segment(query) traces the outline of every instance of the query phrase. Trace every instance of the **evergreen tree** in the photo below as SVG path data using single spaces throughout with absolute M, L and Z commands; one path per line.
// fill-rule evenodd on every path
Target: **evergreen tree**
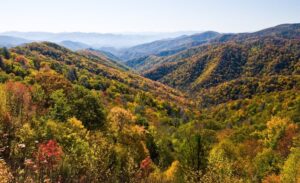
M 10 53 L 6 47 L 5 46 L 2 50 L 2 55 L 3 55 L 5 59 L 10 59 Z
M 5 67 L 3 60 L 1 56 L 0 57 L 0 68 L 3 69 L 4 69 L 4 65 Z

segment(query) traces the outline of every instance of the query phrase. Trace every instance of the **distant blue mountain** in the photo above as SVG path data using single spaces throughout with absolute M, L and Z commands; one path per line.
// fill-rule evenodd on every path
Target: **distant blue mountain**
M 0 35 L 17 37 L 29 40 L 38 41 L 48 41 L 58 43 L 67 40 L 74 42 L 78 42 L 92 46 L 93 48 L 108 47 L 120 48 L 129 47 L 150 42 L 157 40 L 177 37 L 184 34 L 192 34 L 196 32 L 185 32 L 163 33 L 122 33 L 118 34 L 104 33 L 91 33 L 73 32 L 59 33 L 37 32 L 3 32 L 5 33 L 0 33 Z
M 22 44 L 31 42 L 31 41 L 21 38 L 9 36 L 1 36 L 0 34 L 0 46 L 3 47 L 10 47 L 17 46 Z
M 203 44 L 222 34 L 215 32 L 211 31 L 207 31 L 207 32 L 198 33 L 198 34 L 180 36 L 176 38 L 172 38 L 160 40 L 148 43 L 135 46 L 130 48 L 124 49 L 119 52 L 114 52 L 117 56 L 124 60 L 130 60 L 139 58 L 151 55 L 162 56 L 166 56 L 171 55 L 183 50 L 196 46 Z
M 65 41 L 59 42 L 58 44 L 74 51 L 85 49 L 93 47 L 89 45 L 83 43 L 77 42 L 67 40 Z

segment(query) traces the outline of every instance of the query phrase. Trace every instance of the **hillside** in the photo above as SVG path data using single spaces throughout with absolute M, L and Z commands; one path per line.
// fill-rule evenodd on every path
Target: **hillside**
M 0 142 L 0 155 L 6 162 L 14 162 L 17 169 L 12 167 L 13 176 L 20 182 L 24 177 L 18 176 L 19 170 L 25 168 L 32 178 L 36 179 L 40 172 L 49 170 L 47 166 L 39 166 L 38 174 L 32 172 L 26 163 L 30 161 L 35 164 L 39 161 L 33 152 L 49 143 L 63 150 L 65 156 L 71 159 L 64 159 L 64 164 L 68 166 L 64 173 L 64 181 L 69 182 L 75 177 L 85 176 L 84 180 L 105 180 L 112 175 L 117 179 L 118 170 L 110 168 L 110 164 L 102 165 L 98 161 L 117 161 L 125 163 L 121 166 L 137 166 L 142 160 L 147 159 L 150 151 L 152 156 L 158 156 L 153 151 L 157 151 L 154 139 L 158 140 L 159 136 L 167 135 L 169 128 L 173 128 L 192 120 L 198 115 L 193 108 L 194 104 L 178 91 L 154 81 L 139 76 L 121 67 L 108 60 L 104 60 L 91 52 L 77 53 L 53 43 L 44 42 L 27 44 L 23 46 L 0 50 L 0 97 L 0 135 L 4 140 Z M 93 170 L 89 166 L 101 166 L 103 171 L 110 171 L 106 174 L 88 176 Z M 21 160 L 13 148 L 17 148 L 21 143 L 26 145 L 26 153 Z M 104 149 L 111 155 L 110 159 L 101 158 L 97 154 Z M 127 179 L 132 179 L 130 172 L 121 176 Z M 28 133 L 34 133 L 34 136 L 26 135 L 18 135 L 23 132 Z M 31 138 L 33 138 L 41 142 L 38 147 Z M 160 146 L 166 146 L 166 142 L 160 142 Z M 94 163 L 92 158 L 99 158 Z M 82 162 L 90 163 L 84 166 Z M 77 154 L 85 154 L 77 157 Z M 113 167 L 118 168 L 117 163 Z M 120 158 L 118 161 L 113 158 Z M 72 132 L 72 136 L 67 137 Z M 53 160 L 54 165 L 57 160 Z
M 289 26 L 285 25 L 249 34 L 231 35 L 230 39 L 224 41 L 224 36 L 213 41 L 214 43 L 190 49 L 173 56 L 160 59 L 153 59 L 152 67 L 144 72 L 144 76 L 159 81 L 168 85 L 193 94 L 205 95 L 205 90 L 214 91 L 211 95 L 218 95 L 214 92 L 220 93 L 229 83 L 250 83 L 254 85 L 249 88 L 255 95 L 257 84 L 252 83 L 263 83 L 272 78 L 273 82 L 279 82 L 285 80 L 284 77 L 288 77 L 293 86 L 299 88 L 299 75 L 300 71 L 299 65 L 300 51 L 299 53 L 300 44 L 299 33 L 300 29 L 299 24 Z M 239 90 L 239 94 L 232 98 L 228 97 L 228 100 L 238 98 L 244 98 L 243 92 Z M 275 87 L 272 91 L 282 89 Z M 234 86 L 239 88 L 239 84 Z M 290 36 L 287 39 L 286 35 Z
M 90 87 L 90 89 L 97 89 L 97 83 L 93 83 L 92 80 L 96 78 L 107 80 L 114 80 L 122 84 L 128 85 L 128 87 L 133 86 L 137 89 L 148 90 L 154 92 L 163 92 L 164 89 L 168 90 L 165 95 L 172 97 L 182 97 L 182 95 L 174 90 L 156 82 L 152 82 L 149 80 L 141 77 L 130 72 L 123 72 L 127 69 L 120 70 L 121 65 L 118 64 L 104 57 L 100 58 L 93 53 L 94 57 L 91 57 L 91 53 L 87 52 L 83 54 L 77 53 L 53 43 L 47 42 L 41 43 L 32 43 L 19 47 L 11 48 L 12 53 L 16 53 L 17 55 L 12 57 L 16 60 L 20 54 L 25 56 L 25 61 L 21 61 L 19 69 L 24 70 L 25 75 L 21 74 L 15 73 L 16 77 L 25 77 L 31 74 L 25 72 L 29 70 L 30 66 L 37 70 L 52 70 L 58 74 L 61 75 L 78 84 L 81 82 L 81 78 L 87 79 L 85 87 Z M 77 76 L 73 78 L 67 78 L 73 74 Z M 33 64 L 26 62 L 27 57 Z M 157 89 L 158 86 L 162 86 L 161 90 Z M 25 62 L 25 66 L 22 66 L 23 62 Z M 145 87 L 142 83 L 146 83 Z M 143 89 L 143 87 L 147 88 L 148 89 Z
M 109 53 L 102 51 L 96 50 L 89 48 L 90 49 L 78 50 L 77 52 L 91 59 L 101 59 L 103 61 L 102 64 L 107 65 L 107 66 L 117 68 L 123 70 L 129 70 L 129 68 L 122 64 L 118 61 L 119 59 L 113 55 Z

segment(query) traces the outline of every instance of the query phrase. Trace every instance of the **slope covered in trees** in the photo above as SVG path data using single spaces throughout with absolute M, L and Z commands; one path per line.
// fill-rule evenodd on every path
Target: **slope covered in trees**
M 127 182 L 133 179 L 140 179 L 141 172 L 140 163 L 150 155 L 156 158 L 158 168 L 160 161 L 158 157 L 158 150 L 155 140 L 169 126 L 178 126 L 191 120 L 197 115 L 191 108 L 193 104 L 189 101 L 178 91 L 121 69 L 117 65 L 113 66 L 109 65 L 99 57 L 76 53 L 52 43 L 33 43 L 20 47 L 16 47 L 9 50 L 2 49 L 0 78 L 1 82 L 0 91 L 1 99 L 0 122 L 1 148 L 0 155 L 4 162 L 0 161 L 9 171 L 13 181 L 32 181 L 71 182 L 76 180 L 101 182 L 107 180 L 114 182 Z M 160 142 L 163 147 L 168 142 Z
M 222 36 L 213 43 L 184 51 L 174 56 L 152 61 L 159 64 L 143 72 L 145 76 L 154 80 L 157 80 L 168 85 L 193 94 L 199 94 L 202 98 L 207 99 L 206 94 L 208 93 L 218 98 L 214 103 L 218 103 L 219 100 L 227 101 L 233 99 L 249 97 L 253 94 L 295 88 L 299 88 L 299 79 L 300 69 L 299 65 L 300 51 L 300 41 L 299 36 L 300 28 L 299 24 L 294 24 L 290 25 L 284 25 L 250 34 L 230 35 L 230 39 L 224 40 L 226 36 Z M 273 86 L 268 88 L 269 84 Z M 226 100 L 220 98 L 228 98 Z M 230 97 L 227 95 L 231 93 Z

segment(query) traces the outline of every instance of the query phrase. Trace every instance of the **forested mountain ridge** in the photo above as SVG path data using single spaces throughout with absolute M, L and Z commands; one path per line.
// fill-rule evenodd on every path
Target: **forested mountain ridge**
M 147 55 L 143 57 L 127 61 L 126 64 L 131 67 L 143 73 L 149 70 L 156 70 L 152 68 L 157 68 L 165 63 L 174 62 L 181 61 L 185 58 L 191 57 L 196 55 L 196 53 L 200 53 L 203 51 L 207 51 L 208 47 L 214 45 L 218 45 L 227 42 L 234 42 L 243 44 L 244 42 L 262 38 L 266 39 L 268 36 L 270 39 L 275 38 L 281 38 L 283 39 L 288 37 L 288 39 L 299 39 L 299 24 L 284 24 L 278 26 L 252 33 L 228 34 L 220 34 L 215 37 L 211 39 L 204 45 L 196 47 L 183 50 L 179 53 L 165 56 L 159 55 Z
M 94 57 L 88 52 L 84 52 L 84 54 L 74 52 L 56 44 L 48 42 L 44 42 L 40 43 L 32 43 L 19 47 L 12 48 L 10 52 L 18 54 L 14 57 L 17 61 L 19 54 L 21 59 L 20 64 L 32 64 L 26 62 L 26 56 L 33 62 L 33 69 L 40 70 L 52 70 L 62 75 L 70 81 L 84 86 L 89 89 L 101 89 L 106 88 L 105 84 L 110 84 L 112 79 L 126 85 L 133 85 L 133 87 L 144 91 L 151 90 L 151 92 L 161 92 L 159 94 L 171 97 L 183 97 L 183 95 L 173 89 L 159 83 L 141 77 L 131 72 L 124 72 L 128 69 L 106 58 L 97 57 L 94 53 Z M 15 73 L 16 77 L 26 77 L 28 73 L 28 67 L 22 67 L 25 72 L 18 76 L 19 72 Z M 103 80 L 93 83 L 93 79 L 98 77 Z M 23 61 L 21 56 L 25 56 L 25 61 Z M 164 88 L 168 91 L 163 94 L 163 92 Z M 12 70 L 14 73 L 14 64 Z
M 237 35 L 232 35 L 230 39 L 224 41 L 224 34 L 214 43 L 186 50 L 174 56 L 152 61 L 159 64 L 144 72 L 144 76 L 159 81 L 168 85 L 193 94 L 197 94 L 205 96 L 206 91 L 211 88 L 212 96 L 224 90 L 226 85 L 233 83 L 234 89 L 242 85 L 237 83 L 249 83 L 253 84 L 247 90 L 251 90 L 254 95 L 257 91 L 258 83 L 263 83 L 269 80 L 279 83 L 277 87 L 273 87 L 272 91 L 281 90 L 281 86 L 288 86 L 279 82 L 288 79 L 292 89 L 294 87 L 299 88 L 300 56 L 300 44 L 299 33 L 300 29 L 299 24 L 279 26 L 254 33 Z M 227 100 L 246 97 L 239 88 L 234 98 L 229 98 Z M 218 89 L 214 88 L 218 86 Z
M 119 58 L 118 58 L 111 54 L 107 52 L 97 50 L 89 48 L 89 49 L 78 50 L 77 52 L 88 57 L 89 58 L 93 59 L 94 58 L 99 59 L 99 58 L 103 61 L 105 61 L 101 64 L 108 64 L 109 67 L 112 67 L 117 68 L 123 70 L 129 70 L 130 68 L 118 62 Z
M 203 48 L 191 48 L 196 47 L 203 44 L 207 45 L 211 45 L 224 43 L 233 41 L 239 44 L 243 44 L 244 42 L 253 40 L 254 39 L 265 38 L 269 37 L 270 38 L 279 38 L 286 39 L 284 38 L 293 39 L 299 39 L 299 24 L 283 24 L 270 28 L 259 31 L 252 33 L 228 34 L 223 34 L 212 32 L 204 32 L 203 35 L 212 33 L 211 38 L 204 40 L 202 40 L 201 44 L 195 44 L 191 46 L 181 47 L 182 49 L 177 50 L 175 49 L 168 49 L 168 45 L 164 49 L 165 44 L 160 45 L 162 50 L 167 50 L 160 53 L 153 54 L 148 52 L 150 54 L 145 54 L 144 56 L 132 59 L 125 62 L 125 64 L 141 72 L 147 72 L 161 66 L 164 71 L 165 69 L 165 65 L 162 64 L 166 63 L 170 66 L 169 62 L 176 62 L 183 59 L 193 55 L 197 52 L 201 52 L 206 46 L 200 46 Z M 143 48 L 143 45 L 140 46 Z M 158 43 L 161 41 L 157 41 Z M 145 44 L 146 46 L 149 44 Z M 140 47 L 136 46 L 138 48 Z
M 228 34 L 226 34 L 215 39 L 215 42 L 224 42 L 233 40 L 238 41 L 244 41 L 248 39 L 252 39 L 266 37 L 279 37 L 285 39 L 299 39 L 300 34 L 299 30 L 300 28 L 300 24 L 298 23 L 294 24 L 283 24 L 279 25 L 269 28 L 261 30 L 256 32 L 250 33 Z

